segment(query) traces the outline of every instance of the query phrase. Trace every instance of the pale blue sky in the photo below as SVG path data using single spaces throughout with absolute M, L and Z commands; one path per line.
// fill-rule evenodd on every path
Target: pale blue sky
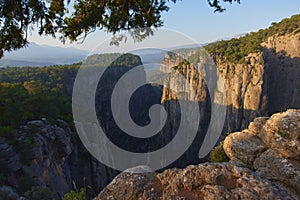
M 163 14 L 164 24 L 166 29 L 177 31 L 189 37 L 194 41 L 201 43 L 205 43 L 215 41 L 219 39 L 231 37 L 237 34 L 246 33 L 268 27 L 273 22 L 277 22 L 284 18 L 289 17 L 300 12 L 300 0 L 241 0 L 241 4 L 224 4 L 227 9 L 224 13 L 214 13 L 212 8 L 207 4 L 207 0 L 182 0 L 175 4 L 170 4 L 171 8 L 168 12 Z M 105 40 L 109 40 L 111 36 L 103 31 L 96 31 L 87 37 L 83 44 L 75 44 L 77 43 L 62 45 L 58 39 L 53 39 L 50 37 L 40 37 L 33 32 L 29 39 L 33 42 L 55 46 L 63 46 L 67 47 L 72 46 L 81 49 L 88 50 L 92 50 Z M 174 46 L 183 45 L 184 43 L 188 43 L 187 40 L 182 40 L 178 39 L 173 35 L 170 37 L 164 34 L 160 35 L 160 30 L 155 38 L 138 45 L 139 46 L 150 44 L 157 47 Z M 102 51 L 105 51 L 106 45 L 101 45 Z M 130 41 L 127 45 L 131 46 Z M 116 47 L 114 51 L 118 51 Z

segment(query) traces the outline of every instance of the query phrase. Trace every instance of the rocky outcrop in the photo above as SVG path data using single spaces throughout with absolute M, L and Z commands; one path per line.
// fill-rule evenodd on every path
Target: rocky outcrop
M 265 117 L 257 118 L 249 125 L 248 129 L 239 132 L 233 133 L 226 137 L 223 146 L 226 153 L 233 163 L 253 169 L 259 176 L 270 180 L 284 187 L 298 198 L 300 198 L 300 117 L 300 110 L 288 110 L 288 111 L 272 115 L 269 119 Z
M 98 195 L 97 200 L 114 199 L 126 200 L 133 199 L 196 199 L 299 199 L 300 163 L 300 110 L 289 110 L 285 112 L 275 114 L 269 118 L 263 117 L 256 118 L 249 126 L 248 129 L 228 135 L 225 140 L 223 146 L 224 150 L 231 160 L 229 163 L 207 163 L 196 165 L 191 165 L 183 169 L 169 169 L 159 173 L 152 172 L 147 166 L 140 166 L 125 171 L 120 174 Z
M 22 164 L 21 164 L 19 156 L 15 153 L 13 147 L 5 142 L 5 140 L 1 138 L 0 145 L 0 166 L 1 172 L 5 172 L 16 171 L 21 168 Z
M 152 172 L 144 173 L 134 173 L 135 169 L 132 169 L 133 172 L 124 172 L 120 174 L 98 195 L 97 200 L 115 199 L 122 200 L 142 199 L 153 200 L 160 199 L 164 200 L 175 199 L 197 200 L 206 199 L 250 199 L 248 200 L 255 199 L 293 199 L 286 190 L 266 180 L 260 178 L 249 170 L 248 169 L 235 166 L 228 163 L 214 164 L 207 163 L 198 165 L 199 166 L 191 165 L 184 169 L 175 169 L 167 170 L 162 173 L 157 174 Z
M 85 186 L 91 187 L 94 191 L 98 191 L 106 185 L 118 172 L 113 171 L 92 158 L 86 151 L 77 138 L 76 133 L 72 131 L 66 123 L 60 120 L 53 123 L 48 122 L 46 119 L 27 122 L 26 125 L 21 126 L 17 131 L 17 138 L 15 138 L 13 143 L 2 138 L 0 146 L 0 155 L 2 155 L 0 161 L 0 170 L 2 190 L 7 192 L 7 188 L 14 188 L 21 196 L 33 186 L 47 187 L 51 190 L 51 194 L 54 199 L 62 199 L 65 193 L 69 192 L 73 187 L 74 182 L 78 188 Z

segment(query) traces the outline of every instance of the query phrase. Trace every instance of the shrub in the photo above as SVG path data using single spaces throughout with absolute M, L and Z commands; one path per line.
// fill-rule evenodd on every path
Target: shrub
M 14 139 L 16 136 L 16 132 L 13 127 L 9 126 L 0 126 L 0 137 L 3 137 L 9 139 Z
M 51 193 L 49 188 L 45 187 L 41 187 L 33 186 L 29 191 L 25 192 L 25 195 L 26 199 L 35 200 L 49 200 L 53 199 L 51 197 Z
M 64 195 L 63 200 L 86 200 L 86 190 L 85 188 L 81 188 L 80 191 L 76 190 L 72 190 L 68 193 Z
M 210 161 L 213 162 L 228 162 L 229 160 L 229 159 L 225 152 L 223 148 L 223 142 L 222 142 L 212 150 L 209 157 L 210 157 Z
M 278 130 L 277 134 L 284 138 L 285 138 L 285 139 L 290 137 L 290 134 L 287 132 Z

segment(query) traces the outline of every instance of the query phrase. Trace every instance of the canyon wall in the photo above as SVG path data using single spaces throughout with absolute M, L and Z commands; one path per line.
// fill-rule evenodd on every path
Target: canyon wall
M 237 131 L 246 128 L 255 117 L 262 116 L 268 116 L 276 112 L 285 110 L 289 108 L 300 108 L 300 81 L 300 33 L 295 33 L 282 36 L 273 36 L 262 44 L 263 48 L 261 52 L 254 52 L 247 55 L 242 63 L 233 63 L 217 56 L 207 57 L 200 53 L 189 62 L 189 58 L 198 53 L 197 49 L 181 57 L 167 53 L 161 67 L 168 75 L 164 80 L 165 87 L 148 84 L 137 90 L 131 98 L 129 106 L 131 117 L 138 125 L 143 126 L 151 123 L 148 113 L 150 107 L 154 104 L 164 104 L 168 117 L 165 125 L 160 133 L 147 139 L 136 138 L 126 134 L 118 127 L 113 118 L 110 108 L 112 91 L 121 76 L 130 70 L 130 67 L 111 67 L 107 70 L 105 78 L 100 81 L 97 88 L 95 105 L 99 122 L 103 127 L 109 139 L 116 145 L 129 151 L 138 153 L 151 152 L 161 148 L 170 142 L 176 135 L 181 117 L 179 100 L 186 102 L 197 102 L 200 108 L 200 121 L 193 122 L 199 127 L 194 141 L 182 156 L 168 167 L 184 167 L 191 164 L 207 161 L 207 157 L 200 159 L 198 154 L 211 120 L 213 104 L 220 105 L 220 111 L 225 112 L 226 116 L 220 140 L 224 138 L 227 132 Z M 93 197 L 116 176 L 119 172 L 105 166 L 92 157 L 83 147 L 75 132 L 60 120 L 51 123 L 44 119 L 29 122 L 17 130 L 15 141 L 10 141 L 4 138 L 0 139 L 0 160 L 1 184 L 15 188 L 20 195 L 34 185 L 50 188 L 52 197 L 56 199 L 61 199 L 63 195 L 72 189 L 74 184 L 79 188 L 84 187 L 88 188 L 88 198 Z M 138 79 L 146 81 L 145 71 L 141 70 Z M 230 170 L 236 171 L 235 166 L 224 166 Z M 189 138 L 189 134 L 187 130 L 184 134 Z M 216 166 L 208 166 L 209 170 Z M 141 64 L 139 59 L 137 65 Z M 248 172 L 245 173 L 248 178 Z
M 245 58 L 243 62 L 235 63 L 230 62 L 225 58 L 221 58 L 217 56 L 212 56 L 211 59 L 198 52 L 203 50 L 195 49 L 187 56 L 176 53 L 168 52 L 165 57 L 162 63 L 161 70 L 169 75 L 164 81 L 165 85 L 161 101 L 166 107 L 168 113 L 175 119 L 180 117 L 177 100 L 184 98 L 189 101 L 198 101 L 200 106 L 201 118 L 199 125 L 199 129 L 193 145 L 185 155 L 185 161 L 178 163 L 195 163 L 203 161 L 198 159 L 195 154 L 200 147 L 207 128 L 210 121 L 212 103 L 226 106 L 226 117 L 222 134 L 220 140 L 224 139 L 225 135 L 229 132 L 241 130 L 247 127 L 254 118 L 260 116 L 268 116 L 276 112 L 283 111 L 289 108 L 300 108 L 300 93 L 299 89 L 300 85 L 299 79 L 300 75 L 300 33 L 293 33 L 280 36 L 276 35 L 268 38 L 267 42 L 262 43 L 262 51 L 248 54 Z M 171 123 L 167 124 L 169 132 L 176 132 L 177 122 L 171 120 Z M 196 94 L 194 100 L 189 96 L 191 88 Z M 197 51 L 200 56 L 198 60 L 194 62 L 195 58 L 190 57 L 194 54 L 197 56 Z M 185 77 L 185 81 L 178 81 L 180 75 Z M 177 163 L 175 166 L 183 166 Z M 164 134 L 170 134 L 168 131 Z

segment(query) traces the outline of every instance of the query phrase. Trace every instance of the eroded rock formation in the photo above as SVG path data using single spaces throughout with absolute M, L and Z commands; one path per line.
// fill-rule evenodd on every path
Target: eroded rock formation
M 226 199 L 230 200 L 237 199 L 270 199 L 293 199 L 286 190 L 266 180 L 262 179 L 249 170 L 245 168 L 238 167 L 229 163 L 215 164 L 206 163 L 197 166 L 191 165 L 184 169 L 171 169 L 158 174 L 154 173 L 135 173 L 124 172 L 119 175 L 98 195 L 97 200 L 106 200 L 110 199 L 127 200 L 135 199 L 146 200 L 154 200 L 158 199 L 167 200 L 172 199 L 176 200 L 183 199 L 187 200 L 216 199 Z
M 299 161 L 300 151 L 299 139 L 300 133 L 300 110 L 289 110 L 285 112 L 275 114 L 268 119 L 260 117 L 255 119 L 246 130 L 230 134 L 224 141 L 224 150 L 231 159 L 230 163 L 207 163 L 196 165 L 191 165 L 183 169 L 169 169 L 157 174 L 146 167 L 139 167 L 131 169 L 120 174 L 100 193 L 96 199 L 102 200 L 109 199 L 118 199 L 122 200 L 137 199 L 187 199 L 185 200 L 205 199 L 300 199 L 299 190 L 300 165 Z
M 76 135 L 65 122 L 58 120 L 54 123 L 51 123 L 46 120 L 31 121 L 17 130 L 17 137 L 13 144 L 11 141 L 2 139 L 0 145 L 0 155 L 4 155 L 0 157 L 0 168 L 2 189 L 6 191 L 13 191 L 22 195 L 33 186 L 46 187 L 50 189 L 53 198 L 60 199 L 73 188 L 74 184 L 79 188 L 87 185 L 91 187 L 96 191 L 107 185 L 117 173 L 99 162 L 90 156 L 83 147 Z
M 268 119 L 263 117 L 257 118 L 249 125 L 248 129 L 238 132 L 233 133 L 226 137 L 223 147 L 226 153 L 233 163 L 253 169 L 260 176 L 270 180 L 284 187 L 296 196 L 300 198 L 300 137 L 300 110 L 289 110 L 285 112 L 275 114 Z

